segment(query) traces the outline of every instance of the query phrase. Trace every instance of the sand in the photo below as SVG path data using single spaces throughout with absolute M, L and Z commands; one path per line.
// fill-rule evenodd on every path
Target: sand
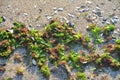
M 75 7 L 81 7 L 81 6 L 85 7 L 85 9 L 89 8 L 88 14 L 93 16 L 95 15 L 92 15 L 93 10 L 97 9 L 96 8 L 96 7 L 100 7 L 102 14 L 103 17 L 108 19 L 109 22 L 110 18 L 109 15 L 116 15 L 120 20 L 120 0 L 92 0 L 86 1 L 88 0 L 0 0 L 0 16 L 4 16 L 6 17 L 6 21 L 0 26 L 1 30 L 3 28 L 7 29 L 13 27 L 13 22 L 18 21 L 25 23 L 27 27 L 31 27 L 35 29 L 42 30 L 45 26 L 45 24 L 49 23 L 50 20 L 46 18 L 48 17 L 51 17 L 55 19 L 62 20 L 62 22 L 64 18 L 67 18 L 67 20 L 72 22 L 74 23 L 76 27 L 75 26 L 76 31 L 81 32 L 84 34 L 86 34 L 86 28 L 89 23 L 86 20 L 83 16 L 84 16 L 84 13 L 76 11 L 77 8 Z M 13 79 L 14 80 L 47 80 L 39 71 L 38 67 L 34 66 L 35 65 L 27 66 L 28 62 L 24 62 L 26 61 L 26 57 L 25 60 L 21 63 L 16 63 L 16 65 L 12 59 L 13 58 L 12 56 L 8 59 L 6 67 L 7 69 L 6 73 L 0 74 L 0 80 L 4 77 L 12 77 Z M 60 68 L 54 68 L 49 80 L 68 80 L 68 76 L 64 69 Z M 100 73 L 99 77 L 107 75 L 110 76 L 110 79 L 103 79 L 106 80 L 111 80 L 115 79 L 118 80 L 120 79 L 119 74 L 119 70 L 118 72 L 109 72 L 109 74 L 107 73 Z M 24 76 L 19 76 L 15 75 L 15 68 L 19 67 L 17 66 L 23 66 L 25 69 Z M 101 18 L 97 16 L 96 19 L 96 24 L 103 26 L 102 22 L 102 18 Z M 55 14 L 52 14 L 59 8 L 63 8 L 63 11 L 59 11 Z M 120 21 L 119 21 L 115 24 L 116 26 L 116 27 L 120 28 Z M 25 49 L 22 53 L 19 49 L 17 53 L 21 53 L 24 54 L 26 53 Z M 98 77 L 93 80 L 104 80 L 100 78 Z M 5 61 L 7 61 L 4 59 L 0 59 L 0 60 Z M 87 72 L 88 76 L 89 75 L 92 74 Z M 119 78 L 113 78 L 116 77 L 117 75 Z M 114 77 L 111 75 L 114 75 L 115 73 L 115 76 Z M 71 15 L 71 16 L 69 15 L 70 13 Z M 16 52 L 17 51 L 13 52 L 16 53 Z M 89 79 L 90 80 L 93 78 Z M 0 63 L 2 63 L 1 61 Z

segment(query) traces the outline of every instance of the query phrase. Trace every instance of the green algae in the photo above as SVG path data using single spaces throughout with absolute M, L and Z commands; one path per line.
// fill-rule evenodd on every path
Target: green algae
M 90 51 L 90 52 L 94 52 L 90 50 L 93 48 L 89 43 L 95 44 L 94 43 L 102 44 L 104 41 L 100 34 L 104 33 L 104 36 L 108 35 L 108 33 L 109 33 L 115 29 L 115 26 L 113 25 L 107 25 L 107 26 L 102 28 L 94 24 L 90 24 L 88 28 L 88 32 L 89 30 L 91 34 L 91 36 L 87 35 L 86 36 L 81 33 L 75 32 L 73 27 L 70 27 L 68 24 L 59 22 L 60 21 L 51 21 L 45 28 L 43 31 L 44 32 L 41 32 L 37 30 L 28 30 L 24 23 L 18 22 L 13 23 L 14 27 L 12 28 L 13 32 L 13 33 L 6 30 L 5 31 L 1 31 L 0 34 L 0 57 L 9 57 L 13 50 L 20 47 L 26 48 L 32 58 L 36 60 L 37 64 L 39 67 L 41 72 L 47 77 L 51 76 L 50 75 L 50 71 L 48 65 L 46 65 L 46 63 L 48 60 L 52 63 L 56 65 L 68 65 L 73 68 L 71 69 L 76 69 L 81 72 L 79 73 L 78 71 L 78 78 L 76 79 L 80 80 L 78 79 L 86 80 L 86 78 L 82 72 L 83 71 L 82 66 L 85 66 L 86 64 L 93 63 L 98 66 L 105 67 L 103 66 L 107 66 L 102 62 L 106 62 L 108 67 L 109 66 L 116 68 L 119 68 L 120 66 L 120 62 L 112 57 L 111 58 L 110 53 L 105 53 L 101 54 L 103 55 L 90 53 L 89 55 L 75 52 L 70 50 L 70 46 L 73 44 L 81 44 L 79 45 L 86 47 L 84 48 Z M 120 51 L 119 43 L 120 41 L 118 40 L 116 40 L 117 45 L 115 50 L 118 51 Z M 95 39 L 95 42 L 92 43 L 92 39 Z M 7 42 L 4 42 L 5 41 Z

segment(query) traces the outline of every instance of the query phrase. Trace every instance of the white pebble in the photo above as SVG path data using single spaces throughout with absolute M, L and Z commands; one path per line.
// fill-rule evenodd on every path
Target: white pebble
M 38 23 L 36 27 L 41 27 L 40 23 L 39 25 Z
M 53 16 L 56 14 L 57 14 L 57 10 L 55 11 L 50 15 Z
M 24 13 L 24 16 L 28 16 L 28 13 Z
M 37 64 L 35 60 L 33 58 L 32 61 L 33 65 L 36 65 Z
M 116 34 L 119 32 L 115 31 L 113 32 Z
M 47 16 L 48 21 L 49 20 L 53 18 L 51 16 Z
M 91 4 L 93 2 L 90 1 L 86 1 L 87 4 Z
M 120 30 L 120 29 L 117 29 L 118 33 Z
M 56 10 L 58 8 L 54 7 L 53 10 Z
M 13 33 L 13 30 L 12 29 L 8 29 L 9 32 L 12 33 Z
M 36 4 L 35 6 L 34 4 L 34 8 L 37 8 Z
M 63 8 L 58 8 L 57 11 L 63 11 Z
M 69 13 L 68 12 L 68 16 L 74 18 L 75 16 Z

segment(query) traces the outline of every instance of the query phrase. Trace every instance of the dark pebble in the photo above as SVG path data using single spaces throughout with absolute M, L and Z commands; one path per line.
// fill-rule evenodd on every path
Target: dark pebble
M 74 22 L 73 24 L 70 20 L 68 23 L 68 25 L 73 28 L 74 28 Z

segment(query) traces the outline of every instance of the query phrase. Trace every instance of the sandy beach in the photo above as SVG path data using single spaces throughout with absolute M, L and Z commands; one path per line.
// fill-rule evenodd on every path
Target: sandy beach
M 0 25 L 0 29 L 8 29 L 12 27 L 13 27 L 13 22 L 18 21 L 26 24 L 26 28 L 27 27 L 32 29 L 43 30 L 46 24 L 48 24 L 51 19 L 56 19 L 61 21 L 62 22 L 70 22 L 75 25 L 75 30 L 84 34 L 87 34 L 86 29 L 88 24 L 91 23 L 95 23 L 100 26 L 104 26 L 106 24 L 114 23 L 117 29 L 117 30 L 120 29 L 120 0 L 0 0 L 0 16 L 4 16 L 5 20 L 5 22 L 1 24 Z M 0 58 L 0 64 L 1 64 L 7 61 L 6 67 L 5 65 L 6 70 L 4 73 L 0 72 L 0 80 L 1 80 L 6 77 L 10 77 L 14 79 L 11 80 L 68 80 L 69 76 L 65 70 L 61 67 L 57 67 L 57 68 L 51 64 L 50 65 L 52 69 L 51 70 L 51 75 L 49 79 L 45 78 L 42 73 L 41 74 L 38 67 L 33 65 L 29 66 L 27 65 L 30 59 L 26 58 L 23 58 L 23 62 L 19 63 L 14 63 L 14 61 L 12 55 L 11 56 L 8 60 Z M 106 72 L 100 72 L 99 75 L 95 77 L 92 75 L 90 74 L 94 71 L 88 70 L 89 71 L 86 70 L 85 72 L 90 78 L 86 80 L 120 80 L 120 70 L 116 71 L 111 71 L 111 69 L 107 68 Z M 25 68 L 24 75 L 25 76 L 16 76 L 15 73 L 15 68 L 20 67 L 18 66 L 22 66 Z M 22 55 L 25 53 L 27 53 L 25 49 L 18 49 L 13 52 L 15 55 L 15 53 L 19 53 Z M 120 37 L 120 31 L 118 31 L 117 32 L 115 35 L 118 37 Z M 106 77 L 104 76 L 109 77 L 104 79 L 100 77 Z

